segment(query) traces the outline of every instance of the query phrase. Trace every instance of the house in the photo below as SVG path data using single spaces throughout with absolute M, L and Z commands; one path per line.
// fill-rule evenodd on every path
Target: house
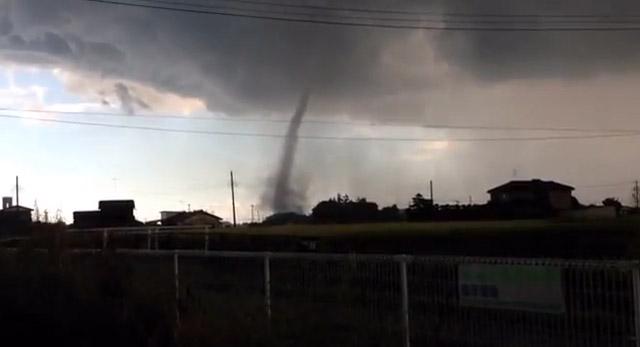
M 163 226 L 201 226 L 222 227 L 222 218 L 202 210 L 190 211 L 192 212 L 180 211 L 165 211 L 161 212 L 161 217 L 160 224 Z
M 94 211 L 75 211 L 73 214 L 73 227 L 82 229 L 83 228 L 93 228 L 102 226 L 101 215 L 99 209 Z
M 490 198 L 489 205 L 499 210 L 503 216 L 506 214 L 513 217 L 540 217 L 553 215 L 560 211 L 571 209 L 574 204 L 574 199 L 572 195 L 573 187 L 552 181 L 545 181 L 538 179 L 529 180 L 511 181 L 489 190 Z
M 8 226 L 12 227 L 19 226 L 26 226 L 32 223 L 32 209 L 25 207 L 16 205 L 14 206 L 6 207 L 0 210 L 0 226 Z
M 126 226 L 138 224 L 140 223 L 135 220 L 134 212 L 135 208 L 135 202 L 132 200 L 109 200 L 107 201 L 99 201 L 99 208 L 101 215 L 101 217 L 105 223 L 112 225 L 119 225 Z
M 142 225 L 142 223 L 136 220 L 134 215 L 135 203 L 133 200 L 107 200 L 99 202 L 99 210 L 85 211 L 77 211 L 73 213 L 74 219 L 73 228 L 84 228 L 119 227 L 130 227 Z

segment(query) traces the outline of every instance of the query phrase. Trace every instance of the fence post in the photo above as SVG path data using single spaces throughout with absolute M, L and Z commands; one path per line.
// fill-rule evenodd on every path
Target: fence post
M 151 250 L 151 245 L 152 229 L 148 228 L 150 229 L 147 229 L 147 250 Z
M 272 308 L 271 299 L 271 282 L 270 259 L 270 253 L 266 253 L 264 257 L 264 281 L 265 299 L 265 308 L 269 326 L 270 326 L 272 313 L 271 306 Z
M 405 341 L 404 342 L 405 347 L 411 347 L 410 328 L 409 305 L 408 283 L 407 272 L 407 260 L 406 256 L 403 256 L 400 261 L 400 268 L 402 300 L 402 312 L 403 332 Z
M 156 229 L 154 229 L 154 233 L 155 239 L 154 237 L 155 246 L 155 250 L 158 250 L 159 248 L 159 231 L 156 227 Z
M 103 231 L 102 236 L 102 249 L 103 251 L 107 249 L 108 243 L 108 229 L 105 228 Z
M 179 257 L 177 253 L 174 253 L 174 269 L 175 291 L 175 306 L 176 322 L 176 326 L 179 327 L 180 325 L 180 293 L 179 270 Z
M 634 335 L 635 343 L 635 347 L 640 347 L 640 268 L 636 266 L 632 269 L 633 292 L 634 317 L 635 337 Z
M 205 233 L 204 246 L 204 252 L 206 253 L 208 251 L 209 245 L 209 237 L 208 230 L 206 235 Z

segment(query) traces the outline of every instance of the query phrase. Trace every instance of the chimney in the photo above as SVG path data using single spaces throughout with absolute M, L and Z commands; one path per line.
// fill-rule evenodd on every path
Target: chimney
M 3 197 L 2 200 L 2 209 L 6 209 L 12 207 L 13 203 L 13 198 L 11 197 Z

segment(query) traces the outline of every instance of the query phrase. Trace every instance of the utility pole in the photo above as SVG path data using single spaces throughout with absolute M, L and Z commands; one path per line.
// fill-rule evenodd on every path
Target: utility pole
M 251 208 L 251 223 L 253 224 L 255 222 L 254 219 L 254 206 L 252 203 Z
M 637 211 L 640 207 L 640 191 L 639 182 L 637 179 L 634 183 L 634 185 L 632 193 L 632 197 L 635 204 L 635 208 Z
M 237 226 L 236 219 L 236 213 L 235 200 L 234 181 L 233 171 L 230 172 L 231 186 L 232 199 L 233 219 L 233 226 L 235 227 Z
M 40 212 L 37 201 L 36 199 L 34 202 L 34 208 L 35 220 L 36 222 L 40 222 Z
M 434 202 L 433 187 L 433 181 L 431 180 L 429 181 L 430 195 L 430 199 L 432 203 Z
M 19 178 L 20 177 L 16 176 L 16 206 L 19 206 Z

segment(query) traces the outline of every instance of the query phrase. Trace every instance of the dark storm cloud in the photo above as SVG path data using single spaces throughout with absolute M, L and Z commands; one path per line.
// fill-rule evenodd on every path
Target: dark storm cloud
M 23 51 L 28 51 L 47 54 L 54 56 L 70 55 L 72 52 L 71 48 L 66 40 L 57 34 L 52 32 L 46 32 L 41 36 L 28 40 L 17 34 L 11 35 L 8 40 L 9 46 L 5 49 Z
M 4 36 L 10 34 L 13 28 L 13 25 L 11 21 L 5 16 L 6 17 L 0 17 L 0 36 Z
M 454 64 L 485 80 L 499 80 L 513 78 L 582 78 L 604 73 L 618 73 L 637 69 L 640 65 L 640 42 L 637 31 L 556 31 L 528 32 L 516 31 L 506 32 L 467 31 L 463 32 L 441 32 L 438 36 L 437 45 L 439 54 Z M 539 28 L 576 26 L 580 27 L 619 26 L 611 21 L 627 21 L 626 26 L 639 26 L 640 22 L 632 17 L 621 17 L 640 13 L 640 2 L 632 0 L 599 1 L 593 0 L 537 1 L 524 0 L 502 1 L 497 0 L 475 1 L 442 1 L 443 12 L 488 15 L 476 19 L 503 22 L 498 26 L 510 28 L 527 27 Z M 548 15 L 570 15 L 575 17 L 548 17 Z M 520 17 L 497 17 L 512 14 L 520 15 Z M 583 16 L 597 15 L 609 17 L 585 17 Z
M 13 53 L 23 53 L 17 57 L 24 57 L 30 53 L 38 55 L 38 61 L 47 61 L 46 57 L 50 57 L 54 59 L 56 63 L 67 64 L 72 66 L 85 67 L 95 72 L 106 73 L 116 70 L 125 60 L 125 54 L 113 45 L 108 43 L 83 40 L 79 37 L 74 35 L 68 35 L 64 37 L 54 32 L 47 31 L 41 34 L 28 34 L 30 37 L 24 37 L 19 34 L 12 34 L 4 38 L 3 43 L 0 47 L 9 55 Z M 32 62 L 34 60 L 27 57 L 26 61 Z
M 205 100 L 211 110 L 233 114 L 248 113 L 288 113 L 303 88 L 310 87 L 319 91 L 316 100 L 319 112 L 326 108 L 325 113 L 361 113 L 380 96 L 399 95 L 408 87 L 414 90 L 424 89 L 429 83 L 429 68 L 397 74 L 408 63 L 415 66 L 415 61 L 396 61 L 424 48 L 427 43 L 419 37 L 425 33 L 360 29 L 275 22 L 214 16 L 192 15 L 64 0 L 53 2 L 41 0 L 23 0 L 15 3 L 10 14 L 16 25 L 16 32 L 27 45 L 14 45 L 13 49 L 29 49 L 37 53 L 47 52 L 53 56 L 60 55 L 63 41 L 44 40 L 63 37 L 74 54 L 65 61 L 67 68 L 97 72 L 107 77 L 132 80 L 151 85 L 158 89 Z M 103 50 L 90 58 L 81 42 L 100 42 Z M 400 45 L 408 39 L 418 37 L 418 47 Z M 45 46 L 44 42 L 61 44 Z
M 50 55 L 56 62 L 71 70 L 90 72 L 118 80 L 129 80 L 153 86 L 158 90 L 203 99 L 210 110 L 233 114 L 254 113 L 287 115 L 303 88 L 314 89 L 314 115 L 344 115 L 368 117 L 422 117 L 428 105 L 424 96 L 452 76 L 475 76 L 480 83 L 518 78 L 571 78 L 636 70 L 640 58 L 640 43 L 635 32 L 542 32 L 438 32 L 352 28 L 179 13 L 67 0 L 53 1 L 40 0 L 0 1 L 10 5 L 11 36 L 4 56 L 12 56 L 10 50 Z M 640 13 L 640 2 L 625 0 L 609 1 L 532 1 L 528 0 L 500 1 L 365 1 L 352 0 L 349 4 L 355 7 L 371 7 L 473 14 L 516 14 L 581 13 L 616 14 Z M 524 18 L 532 27 L 543 25 L 538 19 Z M 346 6 L 339 2 L 328 2 L 336 6 Z M 506 23 L 499 26 L 518 25 Z
M 8 3 L 1 3 L 0 1 L 0 36 L 4 36 L 10 34 L 13 28 L 13 24 L 9 16 L 10 7 L 9 7 Z

